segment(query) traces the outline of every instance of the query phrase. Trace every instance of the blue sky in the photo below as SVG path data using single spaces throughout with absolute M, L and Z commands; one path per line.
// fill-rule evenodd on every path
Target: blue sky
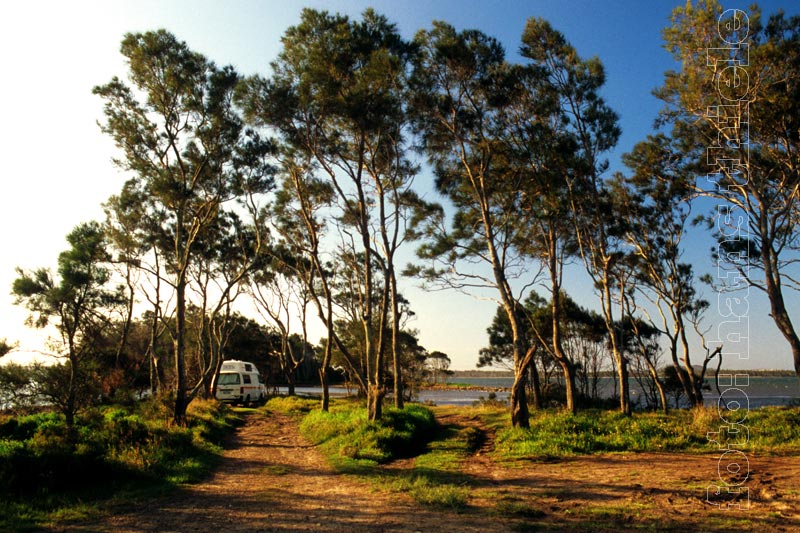
M 125 178 L 110 164 L 116 150 L 95 123 L 102 118 L 102 102 L 91 94 L 92 87 L 126 72 L 118 47 L 124 32 L 165 28 L 219 64 L 233 64 L 243 74 L 268 73 L 269 63 L 277 55 L 283 30 L 298 21 L 302 6 L 341 12 L 356 17 L 370 5 L 390 18 L 408 38 L 437 18 L 461 28 L 477 28 L 501 40 L 512 60 L 517 57 L 520 36 L 527 17 L 541 16 L 566 35 L 583 57 L 597 55 L 606 66 L 607 84 L 603 94 L 619 115 L 623 136 L 609 160 L 617 168 L 620 156 L 650 132 L 660 105 L 650 92 L 661 83 L 664 71 L 675 66 L 661 44 L 661 31 L 678 2 L 669 0 L 540 0 L 496 2 L 464 1 L 317 1 L 307 2 L 239 0 L 215 1 L 143 0 L 106 2 L 16 2 L 4 4 L 0 18 L 0 57 L 4 71 L 0 92 L 3 108 L 0 178 L 3 202 L 0 217 L 3 253 L 0 262 L 0 338 L 20 341 L 22 348 L 43 348 L 41 333 L 24 329 L 25 311 L 12 305 L 9 293 L 15 267 L 31 268 L 53 265 L 57 254 L 65 248 L 64 236 L 79 222 L 103 217 L 100 204 L 119 190 Z M 453 292 L 427 293 L 406 282 L 406 293 L 419 317 L 411 326 L 419 329 L 423 346 L 450 354 L 455 369 L 473 368 L 496 304 Z M 790 368 L 790 351 L 769 318 L 764 296 L 750 293 L 749 359 L 726 361 L 726 366 L 741 368 Z M 711 271 L 708 240 L 697 234 L 686 255 L 700 273 Z M 569 291 L 582 305 L 593 306 L 592 288 L 578 274 L 568 283 Z M 760 2 L 765 14 L 783 7 L 792 14 L 799 11 L 797 3 Z M 725 1 L 722 6 L 747 10 L 748 1 Z M 796 293 L 789 294 L 790 308 L 798 310 Z M 705 288 L 705 296 L 715 302 L 718 296 Z M 418 183 L 430 182 L 430 176 L 422 174 Z M 716 312 L 713 308 L 709 315 L 711 326 Z

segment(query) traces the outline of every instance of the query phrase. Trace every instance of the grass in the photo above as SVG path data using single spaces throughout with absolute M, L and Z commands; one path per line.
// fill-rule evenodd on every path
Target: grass
M 419 474 L 412 474 L 396 478 L 393 482 L 385 484 L 386 486 L 398 492 L 408 493 L 415 501 L 423 505 L 435 508 L 441 508 L 459 511 L 467 506 L 469 491 L 468 487 L 438 481 L 435 477 Z
M 306 438 L 318 445 L 333 466 L 340 471 L 357 475 L 374 483 L 381 488 L 410 495 L 415 501 L 430 507 L 457 510 L 466 508 L 469 492 L 465 477 L 457 471 L 468 450 L 470 435 L 453 428 L 438 428 L 431 410 L 420 405 L 408 405 L 402 410 L 387 408 L 380 422 L 368 422 L 366 410 L 352 403 L 336 401 L 329 412 L 313 411 L 305 415 L 299 427 Z M 408 470 L 392 471 L 380 467 L 395 459 L 415 457 L 414 467 Z
M 562 411 L 545 410 L 531 413 L 530 428 L 510 428 L 501 410 L 483 406 L 480 413 L 486 424 L 498 429 L 496 450 L 498 457 L 505 460 L 528 458 L 543 459 L 585 454 L 623 452 L 674 452 L 705 453 L 717 449 L 716 445 L 709 442 L 708 434 L 725 446 L 736 440 L 744 441 L 744 449 L 758 449 L 760 453 L 800 453 L 800 408 L 770 407 L 751 411 L 742 423 L 747 429 L 737 434 L 725 430 L 726 423 L 715 408 L 673 411 L 667 415 L 660 413 L 634 413 L 630 418 L 615 412 L 592 410 L 581 411 L 574 416 Z
M 302 416 L 319 407 L 320 401 L 316 399 L 293 396 L 276 396 L 269 399 L 262 408 L 269 412 L 278 412 L 284 414 L 295 416 Z
M 70 432 L 60 414 L 48 413 L 17 417 L 4 417 L 0 422 L 0 530 L 19 531 L 37 530 L 42 524 L 83 521 L 99 512 L 99 503 L 112 499 L 123 499 L 164 492 L 177 484 L 197 482 L 205 478 L 218 462 L 223 440 L 240 421 L 230 409 L 215 401 L 196 400 L 189 405 L 187 427 L 174 427 L 168 421 L 170 417 L 165 404 L 155 401 L 144 402 L 135 406 L 107 406 L 85 412 L 76 422 L 74 431 Z
M 305 416 L 300 425 L 300 431 L 312 442 L 321 446 L 329 455 L 345 459 L 350 459 L 365 465 L 385 463 L 401 457 L 408 457 L 422 452 L 435 431 L 436 425 L 433 413 L 427 408 L 416 405 L 410 405 L 401 410 L 390 408 L 385 409 L 381 421 L 367 421 L 367 409 L 345 405 L 329 412 L 313 411 Z

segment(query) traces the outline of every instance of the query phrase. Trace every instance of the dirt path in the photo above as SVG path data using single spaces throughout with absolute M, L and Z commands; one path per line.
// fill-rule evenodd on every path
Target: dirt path
M 299 434 L 296 420 L 282 414 L 257 412 L 248 416 L 246 423 L 238 432 L 224 456 L 221 466 L 207 482 L 187 487 L 165 499 L 147 502 L 138 508 L 122 510 L 101 523 L 80 527 L 82 531 L 146 532 L 290 532 L 311 531 L 327 533 L 374 532 L 491 532 L 498 524 L 496 520 L 423 508 L 407 496 L 377 489 L 374 485 L 334 472 L 319 452 Z
M 705 531 L 800 532 L 800 457 L 764 456 L 752 451 L 747 454 L 749 463 L 738 476 L 748 496 L 739 498 L 740 507 L 720 508 L 706 502 L 707 489 L 718 483 L 719 454 L 636 453 L 602 454 L 567 458 L 551 461 L 522 461 L 499 465 L 489 453 L 494 449 L 495 434 L 482 425 L 477 417 L 445 411 L 438 419 L 457 428 L 472 427 L 486 434 L 482 444 L 461 466 L 462 473 L 470 477 L 471 495 L 470 504 L 474 512 L 497 515 L 518 520 L 510 523 L 516 531 L 639 531 L 646 529 L 661 531 Z
M 310 531 L 326 533 L 392 532 L 451 533 L 523 531 L 631 531 L 645 529 L 664 531 L 800 531 L 800 458 L 751 456 L 750 475 L 745 485 L 750 489 L 750 509 L 738 511 L 721 511 L 705 502 L 705 490 L 716 478 L 716 457 L 665 453 L 596 455 L 546 462 L 526 461 L 500 466 L 490 455 L 495 436 L 474 417 L 440 413 L 440 423 L 457 428 L 473 427 L 485 435 L 475 450 L 461 465 L 463 483 L 470 488 L 469 508 L 459 513 L 423 507 L 407 496 L 379 489 L 373 484 L 334 472 L 318 451 L 299 434 L 296 420 L 282 414 L 257 412 L 249 415 L 226 451 L 220 467 L 208 481 L 185 488 L 169 496 L 122 509 L 98 523 L 66 528 L 71 531 L 158 532 L 291 532 Z M 413 458 L 390 464 L 392 470 L 414 468 Z

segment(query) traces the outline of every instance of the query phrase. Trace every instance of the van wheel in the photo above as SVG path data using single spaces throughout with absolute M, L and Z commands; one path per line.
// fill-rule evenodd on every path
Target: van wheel
M 252 403 L 250 399 L 250 395 L 247 395 L 243 403 L 243 406 L 245 407 L 249 407 L 253 404 Z

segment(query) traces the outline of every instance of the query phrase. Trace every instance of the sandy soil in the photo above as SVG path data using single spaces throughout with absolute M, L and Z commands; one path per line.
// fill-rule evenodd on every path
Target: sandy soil
M 717 479 L 717 456 L 666 454 L 622 454 L 579 457 L 550 462 L 531 461 L 500 465 L 490 457 L 494 436 L 487 431 L 484 445 L 462 463 L 462 478 L 470 488 L 469 508 L 459 513 L 420 506 L 407 495 L 380 490 L 374 484 L 334 472 L 318 451 L 299 435 L 296 420 L 281 414 L 250 414 L 229 445 L 220 468 L 205 483 L 189 486 L 165 498 L 113 509 L 109 516 L 95 523 L 56 529 L 63 531 L 171 532 L 434 532 L 546 531 L 800 531 L 800 457 L 763 457 L 750 452 L 750 473 L 744 484 L 750 492 L 748 509 L 723 511 L 705 501 L 706 488 Z M 469 426 L 485 431 L 476 419 L 452 414 L 441 417 L 439 422 L 458 428 Z M 388 467 L 395 469 L 412 468 L 414 460 L 404 460 Z

